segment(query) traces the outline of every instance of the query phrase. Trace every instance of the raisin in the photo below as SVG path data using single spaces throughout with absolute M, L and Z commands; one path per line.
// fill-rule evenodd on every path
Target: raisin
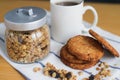
M 56 78 L 60 78 L 60 74 L 54 70 L 50 70 L 48 71 L 50 76 L 54 76 L 55 79 Z M 54 74 L 55 74 L 56 75 L 54 75 Z
M 64 76 L 68 79 L 70 79 L 72 76 L 71 72 L 69 72 Z
M 56 77 L 54 78 L 60 78 L 60 73 L 57 73 L 56 71 Z
M 48 71 L 50 76 L 52 76 L 53 73 L 57 71 L 54 70 L 50 70 Z
M 89 80 L 94 80 L 94 75 L 91 75 L 89 78 Z

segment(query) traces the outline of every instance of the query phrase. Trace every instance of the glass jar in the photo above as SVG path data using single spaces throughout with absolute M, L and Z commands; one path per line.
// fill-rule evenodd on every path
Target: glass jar
M 39 60 L 44 58 L 44 57 L 48 55 L 50 48 L 50 39 L 49 28 L 46 23 L 46 16 L 47 14 L 45 10 L 40 8 L 34 7 L 21 7 L 23 8 L 18 8 L 7 13 L 5 16 L 6 34 L 5 32 L 6 38 L 6 46 L 8 54 L 10 58 L 11 59 L 16 62 L 21 63 L 32 63 Z

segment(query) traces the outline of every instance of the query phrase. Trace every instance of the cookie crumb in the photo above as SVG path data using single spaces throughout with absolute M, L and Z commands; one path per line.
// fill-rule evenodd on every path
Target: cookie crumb
M 100 69 L 101 68 L 97 67 L 96 70 L 99 71 Z
M 34 67 L 33 70 L 35 72 L 37 72 L 41 70 L 40 67 Z

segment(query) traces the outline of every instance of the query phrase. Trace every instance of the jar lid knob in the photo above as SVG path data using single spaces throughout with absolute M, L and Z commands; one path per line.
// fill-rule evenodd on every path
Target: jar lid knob
M 34 15 L 32 7 L 31 9 L 18 9 L 17 12 L 18 15 L 30 16 L 31 17 L 36 17 L 38 15 Z
M 33 11 L 34 10 L 30 9 L 28 11 L 29 16 L 32 16 L 33 15 Z

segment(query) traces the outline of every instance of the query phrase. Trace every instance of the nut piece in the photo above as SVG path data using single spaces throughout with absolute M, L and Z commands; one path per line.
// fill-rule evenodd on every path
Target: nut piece
M 33 70 L 35 72 L 37 72 L 41 70 L 40 67 L 34 67 Z

